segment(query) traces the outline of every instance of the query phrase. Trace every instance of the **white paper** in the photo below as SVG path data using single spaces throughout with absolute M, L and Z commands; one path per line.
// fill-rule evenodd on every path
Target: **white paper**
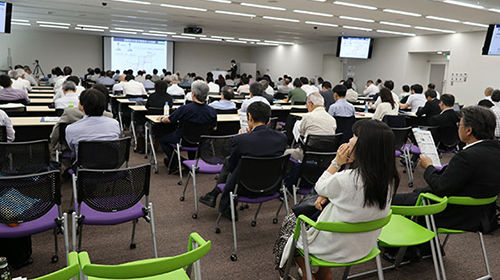
M 25 277 L 17 277 L 15 278 L 11 279 L 13 280 L 27 280 L 27 278 Z
M 430 157 L 434 166 L 442 166 L 431 132 L 426 130 L 422 130 L 418 128 L 413 128 L 413 133 L 415 137 L 419 148 L 421 153 L 422 154 L 428 157 Z
M 247 114 L 245 113 L 240 113 L 240 127 L 241 133 L 247 133 L 248 127 L 247 118 Z
M 301 122 L 301 120 L 297 120 L 294 125 L 292 132 L 296 142 L 299 142 L 300 136 L 299 129 Z

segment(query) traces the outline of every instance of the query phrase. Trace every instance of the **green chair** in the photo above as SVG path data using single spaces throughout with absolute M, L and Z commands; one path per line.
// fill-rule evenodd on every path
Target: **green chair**
M 498 196 L 488 198 L 482 198 L 460 197 L 448 197 L 448 204 L 454 205 L 469 206 L 479 206 L 491 204 L 497 201 Z M 482 231 L 478 231 L 478 233 L 481 245 L 484 261 L 487 271 L 487 275 L 483 276 L 477 279 L 492 279 L 486 249 L 484 242 Z M 450 229 L 442 228 L 438 228 L 437 232 L 441 234 L 446 234 L 445 240 L 443 242 L 443 248 L 444 248 L 449 238 L 450 234 L 460 234 L 465 233 L 468 231 Z
M 376 220 L 368 222 L 354 223 L 315 222 L 302 214 L 298 218 L 293 237 L 293 243 L 285 270 L 284 279 L 288 279 L 289 271 L 294 260 L 294 255 L 298 238 L 302 237 L 304 249 L 298 249 L 298 252 L 305 258 L 306 270 L 304 273 L 307 273 L 307 279 L 311 280 L 312 278 L 311 266 L 322 267 L 345 267 L 343 279 L 347 279 L 350 267 L 354 265 L 360 264 L 376 258 L 378 274 L 379 279 L 383 280 L 383 274 L 380 256 L 379 257 L 380 251 L 378 248 L 374 247 L 368 255 L 361 259 L 350 263 L 335 263 L 322 260 L 312 255 L 310 255 L 307 243 L 307 237 L 305 225 L 306 223 L 318 230 L 341 233 L 359 233 L 373 231 L 381 228 L 388 224 L 391 219 L 391 211 L 386 217 Z
M 393 216 L 390 222 L 383 228 L 379 238 L 379 247 L 400 247 L 394 265 L 383 269 L 390 269 L 399 267 L 402 263 L 407 247 L 419 245 L 426 243 L 430 241 L 431 245 L 431 251 L 436 275 L 436 279 L 441 280 L 440 269 L 444 279 L 446 279 L 440 248 L 438 239 L 435 225 L 433 215 L 441 212 L 446 208 L 448 201 L 448 197 L 441 198 L 435 195 L 428 193 L 421 193 L 417 201 L 415 206 L 391 206 Z M 421 216 L 425 216 L 427 229 L 405 216 L 410 216 L 414 218 Z M 431 200 L 435 204 L 430 204 Z
M 198 233 L 191 233 L 189 241 L 188 252 L 177 256 L 142 260 L 132 262 L 119 265 L 103 265 L 91 264 L 88 253 L 84 252 L 79 253 L 79 257 L 82 273 L 88 277 L 88 280 L 128 279 L 159 280 L 176 280 L 191 279 L 190 277 L 193 264 L 194 264 L 195 279 L 201 279 L 201 271 L 199 263 L 199 259 L 209 252 L 211 245 L 211 241 L 205 241 Z
M 68 256 L 68 266 L 62 269 L 47 275 L 39 277 L 33 280 L 68 280 L 78 275 L 80 271 L 78 260 L 78 253 L 74 252 L 70 252 Z

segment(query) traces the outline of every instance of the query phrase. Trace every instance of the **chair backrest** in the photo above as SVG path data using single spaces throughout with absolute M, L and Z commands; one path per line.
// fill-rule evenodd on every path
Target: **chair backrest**
M 400 150 L 407 142 L 409 136 L 412 130 L 411 131 L 411 127 L 407 127 L 405 128 L 391 128 L 395 136 L 395 140 L 396 150 Z
M 342 140 L 343 133 L 339 133 L 332 135 L 314 135 L 308 134 L 305 144 L 303 148 L 304 152 L 308 151 L 321 152 L 336 152 L 340 144 L 341 138 Z
M 26 114 L 26 106 L 22 105 L 19 106 L 21 107 L 9 108 L 1 108 L 9 117 L 20 116 L 25 116 Z
M 438 128 L 440 144 L 446 147 L 450 148 L 454 148 L 459 144 L 460 140 L 458 134 L 458 129 L 455 127 L 440 127 Z
M 296 101 L 292 104 L 295 105 L 306 105 L 306 101 Z
M 57 116 L 61 116 L 64 112 L 64 109 L 55 109 L 55 112 Z
M 491 204 L 497 201 L 498 196 L 496 196 L 488 198 L 481 198 L 463 197 L 459 197 L 453 196 L 448 198 L 448 204 L 456 205 L 471 206 L 478 206 Z
M 319 178 L 323 173 L 329 166 L 336 155 L 336 152 L 320 153 L 322 152 L 311 152 L 307 151 L 309 152 L 305 152 L 302 162 L 300 166 L 300 178 L 304 179 L 310 184 L 315 184 Z
M 206 241 L 196 233 L 191 233 L 188 248 L 188 252 L 177 256 L 142 260 L 119 265 L 103 265 L 91 264 L 87 251 L 79 254 L 80 264 L 84 275 L 100 278 L 113 279 L 140 279 L 152 276 L 156 276 L 187 267 L 189 267 L 208 253 L 211 248 L 211 241 Z M 194 248 L 193 241 L 194 241 L 198 244 L 199 248 Z
M 68 147 L 68 145 L 66 139 L 66 129 L 69 124 L 70 123 L 59 123 L 59 144 L 64 145 L 67 147 Z
M 52 209 L 54 205 L 61 205 L 61 199 L 60 170 L 55 170 L 41 173 L 25 175 L 0 177 L 0 223 L 18 223 L 32 221 L 42 216 Z
M 207 136 L 203 135 L 200 139 L 200 142 L 198 150 L 198 154 L 201 159 L 207 163 L 214 165 L 223 164 L 225 159 L 229 156 L 231 147 L 231 142 L 234 136 L 235 135 L 223 136 Z
M 347 143 L 352 136 L 353 136 L 352 127 L 355 122 L 356 122 L 356 118 L 354 116 L 350 117 L 334 117 L 336 121 L 337 125 L 336 133 L 343 133 L 343 135 L 341 139 L 340 144 Z
M 125 138 L 109 141 L 80 141 L 78 145 L 78 153 L 77 166 L 82 168 L 91 169 L 116 169 L 121 167 L 126 161 L 128 164 L 130 153 L 130 148 L 131 138 L 126 136 Z
M 181 128 L 182 142 L 183 145 L 187 143 L 187 144 L 191 145 L 196 146 L 199 144 L 200 138 L 202 135 L 211 135 L 211 134 L 213 130 L 212 123 L 201 123 L 203 124 L 187 121 L 183 123 Z
M 437 196 L 430 193 L 421 193 L 417 201 L 415 206 L 391 206 L 391 210 L 392 210 L 394 215 L 395 214 L 406 216 L 420 216 L 431 215 L 439 213 L 445 210 L 447 206 L 448 202 L 447 196 L 442 198 Z M 424 198 L 428 199 L 434 202 L 434 204 L 427 205 L 423 205 L 422 201 Z
M 290 109 L 290 113 L 306 113 L 308 112 L 307 108 L 301 108 L 293 107 Z M 295 105 L 297 105 L 296 103 Z
M 110 169 L 106 170 L 94 169 L 78 169 L 77 180 L 77 200 L 79 205 L 83 202 L 93 209 L 102 212 L 114 212 L 130 208 L 142 199 L 144 195 L 149 196 L 151 164 L 145 164 L 139 166 L 121 169 Z
M 80 271 L 80 268 L 78 258 L 78 253 L 76 252 L 70 252 L 68 256 L 68 266 L 52 273 L 33 279 L 34 280 L 68 280 L 78 275 Z
M 406 117 L 402 115 L 385 115 L 382 120 L 385 123 L 390 127 L 401 128 L 407 127 L 406 122 Z
M 149 107 L 147 113 L 147 115 L 163 115 L 164 111 L 164 109 L 159 107 Z
M 14 175 L 30 174 L 42 172 L 47 170 L 50 163 L 50 156 L 48 140 L 36 140 L 38 141 L 22 142 L 14 142 L 10 143 L 4 142 L 0 142 L 0 174 L 5 176 Z
M 6 126 L 0 126 L 0 142 L 7 142 L 7 135 Z
M 216 109 L 217 114 L 237 114 L 238 112 L 238 110 L 236 109 L 230 109 L 226 110 Z
M 270 128 L 274 130 L 276 130 L 278 119 L 278 117 L 272 117 L 271 119 L 270 117 L 269 123 L 266 125 Z
M 286 167 L 290 156 L 289 154 L 276 157 L 253 157 L 243 156 L 241 159 L 240 168 L 237 177 L 237 182 L 238 186 L 244 189 L 248 193 L 258 196 L 274 195 L 280 188 L 286 175 Z

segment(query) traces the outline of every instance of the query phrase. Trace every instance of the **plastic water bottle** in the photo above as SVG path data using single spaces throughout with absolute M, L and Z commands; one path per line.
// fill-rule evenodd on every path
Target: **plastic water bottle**
M 368 111 L 368 105 L 365 101 L 365 107 L 364 112 L 367 113 Z
M 74 106 L 75 105 L 71 102 L 73 101 L 70 101 L 68 107 L 69 108 L 73 108 Z
M 169 116 L 169 107 L 168 102 L 165 102 L 165 104 L 163 110 L 163 115 L 165 116 Z
M 7 259 L 4 257 L 0 257 L 0 280 L 12 280 L 12 277 L 9 266 L 8 267 Z

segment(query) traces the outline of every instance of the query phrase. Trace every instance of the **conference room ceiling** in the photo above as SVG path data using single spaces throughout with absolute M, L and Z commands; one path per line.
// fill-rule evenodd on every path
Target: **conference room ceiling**
M 223 42 L 227 44 L 251 45 L 259 43 L 264 45 L 279 42 L 300 44 L 330 40 L 341 35 L 352 36 L 362 36 L 375 38 L 445 34 L 486 30 L 488 24 L 500 23 L 500 0 L 460 1 L 459 3 L 473 4 L 483 6 L 474 8 L 444 2 L 453 0 L 350 0 L 337 1 L 305 0 L 240 0 L 236 1 L 220 0 L 77 0 L 68 1 L 60 0 L 11 0 L 14 5 L 13 14 L 14 23 L 12 33 L 19 29 L 50 30 L 79 34 L 83 33 L 107 36 L 117 36 L 172 40 L 173 41 L 201 41 L 210 42 L 221 39 L 216 36 L 235 38 L 233 42 Z M 203 37 L 181 38 L 184 26 L 197 26 L 203 28 Z M 370 6 L 372 9 L 348 6 L 333 2 L 340 2 Z M 413 15 L 390 12 L 386 9 L 414 13 Z M 230 14 L 226 12 L 245 13 L 245 16 Z M 360 30 L 355 28 L 364 28 L 368 31 Z

